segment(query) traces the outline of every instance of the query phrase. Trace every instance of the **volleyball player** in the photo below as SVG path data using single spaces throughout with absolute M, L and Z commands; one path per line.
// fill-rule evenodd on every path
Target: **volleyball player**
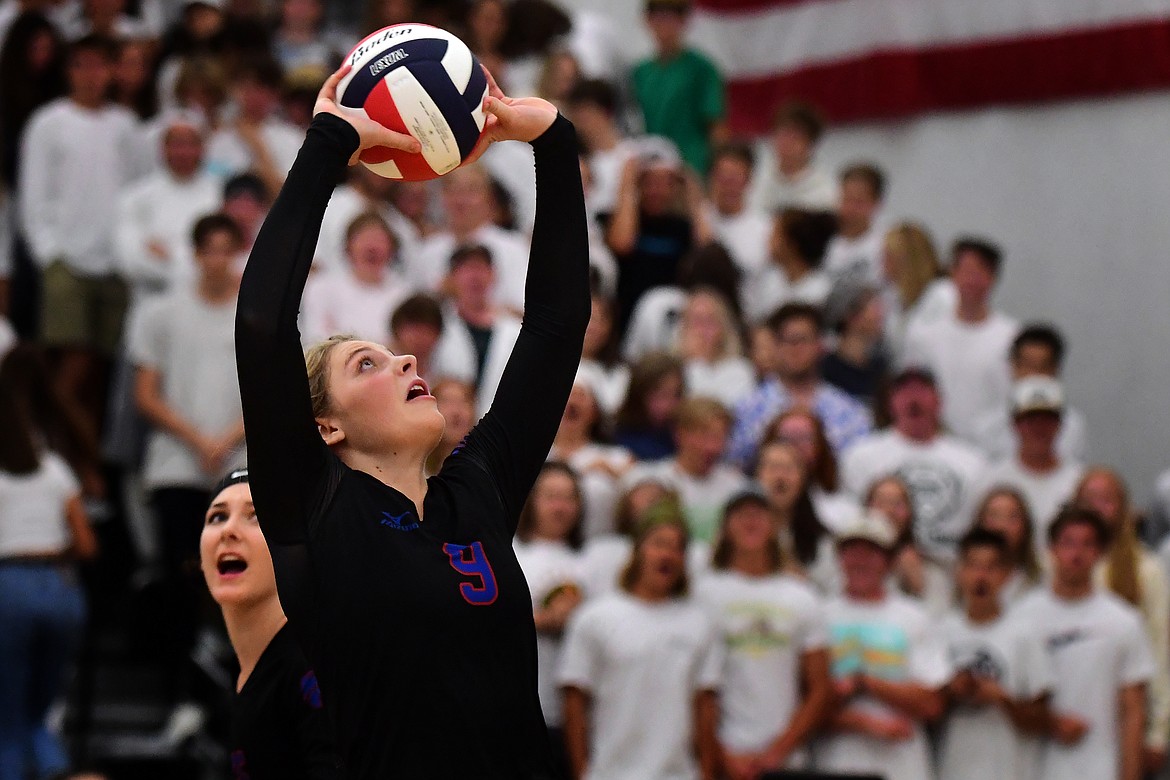
M 337 780 L 341 773 L 317 680 L 290 629 L 277 594 L 273 561 L 256 518 L 248 482 L 247 469 L 230 472 L 216 487 L 206 514 L 200 540 L 200 566 L 211 595 L 221 607 L 228 633 L 240 666 L 232 709 L 230 755 L 233 777 L 254 780 Z
M 349 778 L 541 778 L 549 775 L 549 744 L 537 694 L 534 619 L 528 590 L 511 545 L 519 513 L 550 448 L 575 375 L 590 309 L 586 222 L 574 129 L 546 100 L 506 98 L 493 81 L 486 101 L 488 142 L 511 139 L 531 142 L 534 150 L 538 202 L 527 281 L 525 320 L 491 409 L 434 477 L 424 479 L 424 460 L 440 438 L 444 422 L 412 355 L 395 355 L 375 343 L 334 338 L 302 355 L 295 321 L 328 197 L 360 150 L 380 144 L 417 152 L 418 143 L 364 118 L 342 117 L 334 98 L 343 70 L 330 77 L 320 94 L 306 140 L 256 242 L 243 278 L 237 314 L 237 357 L 255 504 L 268 544 L 286 547 L 291 560 L 276 571 L 282 600 L 316 670 Z

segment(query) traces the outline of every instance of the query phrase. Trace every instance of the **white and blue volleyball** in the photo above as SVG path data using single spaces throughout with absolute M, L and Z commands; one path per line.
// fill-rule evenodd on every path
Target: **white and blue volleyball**
M 343 110 L 361 112 L 390 129 L 412 135 L 421 143 L 422 153 L 408 153 L 379 146 L 364 151 L 360 159 L 370 169 L 387 178 L 414 181 L 432 179 L 454 170 L 467 158 L 482 135 L 486 118 L 482 105 L 488 91 L 487 78 L 477 58 L 459 38 L 434 26 L 413 23 L 386 27 L 364 38 L 349 54 L 344 62 L 352 68 L 338 85 L 338 101 Z

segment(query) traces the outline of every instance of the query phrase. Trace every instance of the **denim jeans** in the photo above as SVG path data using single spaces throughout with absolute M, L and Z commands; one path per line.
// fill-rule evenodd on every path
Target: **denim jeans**
M 73 571 L 60 565 L 0 561 L 0 780 L 22 780 L 30 768 L 35 770 L 34 777 L 42 778 L 68 770 L 69 760 L 60 742 L 44 725 L 47 710 L 63 689 L 67 671 L 74 660 L 83 634 L 86 610 L 83 592 Z

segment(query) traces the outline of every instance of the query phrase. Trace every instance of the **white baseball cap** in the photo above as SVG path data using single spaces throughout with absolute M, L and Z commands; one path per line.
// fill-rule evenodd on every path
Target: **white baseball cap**
M 897 542 L 897 533 L 892 524 L 882 512 L 872 509 L 866 509 L 859 512 L 837 532 L 835 540 L 837 546 L 856 540 L 867 541 L 885 550 L 889 551 L 893 549 Z
M 1011 411 L 1015 417 L 1032 412 L 1049 412 L 1058 414 L 1062 413 L 1065 404 L 1063 387 L 1057 379 L 1041 376 L 1034 376 L 1024 378 L 1016 382 L 1011 391 Z

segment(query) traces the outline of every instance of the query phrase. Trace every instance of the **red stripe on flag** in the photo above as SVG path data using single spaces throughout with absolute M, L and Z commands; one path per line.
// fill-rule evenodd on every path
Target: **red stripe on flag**
M 817 3 L 832 2 L 837 0 L 696 0 L 695 6 L 705 11 L 716 14 L 725 13 L 765 12 L 791 6 L 810 5 Z
M 1079 32 L 915 50 L 888 51 L 757 79 L 738 79 L 729 83 L 730 124 L 739 133 L 766 132 L 774 109 L 786 100 L 798 98 L 816 104 L 832 121 L 843 122 L 901 117 L 932 110 L 962 109 L 991 104 L 1040 102 L 1170 87 L 1170 21 L 1158 21 Z

